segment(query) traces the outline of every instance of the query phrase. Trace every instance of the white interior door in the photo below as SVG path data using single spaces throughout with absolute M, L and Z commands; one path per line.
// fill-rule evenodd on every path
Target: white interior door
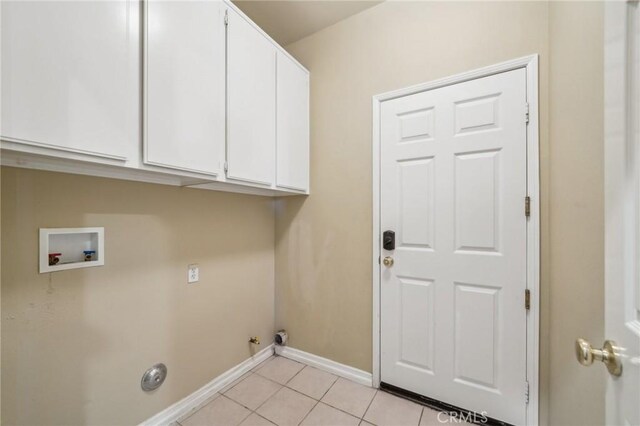
M 381 381 L 437 400 L 514 424 L 526 424 L 526 311 L 525 307 L 527 223 L 524 204 L 527 193 L 526 70 L 519 69 L 381 102 L 381 168 L 380 211 L 381 231 L 395 230 L 395 250 L 382 250 L 382 258 L 393 258 L 393 266 L 381 265 L 380 293 L 381 315 Z
M 621 376 L 607 375 L 607 390 L 606 417 L 608 425 L 640 425 L 640 271 L 638 257 L 640 253 L 640 48 L 640 15 L 637 2 L 619 2 L 606 3 L 605 33 L 605 249 L 605 338 L 615 342 L 614 349 L 622 367 Z M 602 342 L 590 342 L 599 348 Z

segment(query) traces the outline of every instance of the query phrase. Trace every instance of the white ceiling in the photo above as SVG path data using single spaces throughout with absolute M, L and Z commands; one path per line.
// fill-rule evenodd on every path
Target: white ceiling
M 326 0 L 322 1 L 314 0 L 232 0 L 236 5 L 277 42 L 283 46 L 296 41 L 366 9 L 381 3 L 381 1 L 347 0 Z

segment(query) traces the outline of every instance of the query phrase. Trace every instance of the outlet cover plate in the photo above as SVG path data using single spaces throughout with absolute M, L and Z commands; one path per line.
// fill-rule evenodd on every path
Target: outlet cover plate
M 188 266 L 188 283 L 195 283 L 199 281 L 199 269 L 198 264 L 191 264 L 189 265 Z

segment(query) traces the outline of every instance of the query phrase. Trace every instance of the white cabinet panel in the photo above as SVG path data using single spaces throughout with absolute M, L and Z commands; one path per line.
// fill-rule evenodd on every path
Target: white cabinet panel
M 309 73 L 227 0 L 168 1 L 164 0 L 57 1 L 1 1 L 1 134 L 2 165 L 181 185 L 198 183 L 209 189 L 272 194 L 309 192 Z
M 217 1 L 190 1 L 186 2 L 150 0 L 146 2 L 145 55 L 145 163 L 154 165 L 214 175 L 221 172 L 224 159 L 225 130 L 224 126 L 225 108 L 225 56 L 224 9 L 222 3 Z
M 277 58 L 277 136 L 276 183 L 278 187 L 307 191 L 309 184 L 309 76 L 307 72 L 280 51 Z
M 265 185 L 273 185 L 275 169 L 276 118 L 276 48 L 269 40 L 233 9 L 229 9 L 229 21 L 227 31 L 227 87 L 228 91 L 227 106 L 227 142 L 228 178 Z
M 2 3 L 2 140 L 21 143 L 27 150 L 32 147 L 47 148 L 113 160 L 123 160 L 136 154 L 139 144 L 139 50 L 139 3 L 122 1 L 94 2 L 6 1 Z

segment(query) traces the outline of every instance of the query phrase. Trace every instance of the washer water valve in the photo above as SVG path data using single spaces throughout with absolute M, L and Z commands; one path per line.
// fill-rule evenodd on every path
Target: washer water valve
M 95 250 L 86 250 L 84 251 L 83 252 L 85 261 L 92 261 L 94 256 L 96 252 Z
M 49 261 L 49 265 L 52 266 L 58 264 L 60 260 L 60 255 L 61 257 L 62 253 L 49 253 L 48 256 Z

